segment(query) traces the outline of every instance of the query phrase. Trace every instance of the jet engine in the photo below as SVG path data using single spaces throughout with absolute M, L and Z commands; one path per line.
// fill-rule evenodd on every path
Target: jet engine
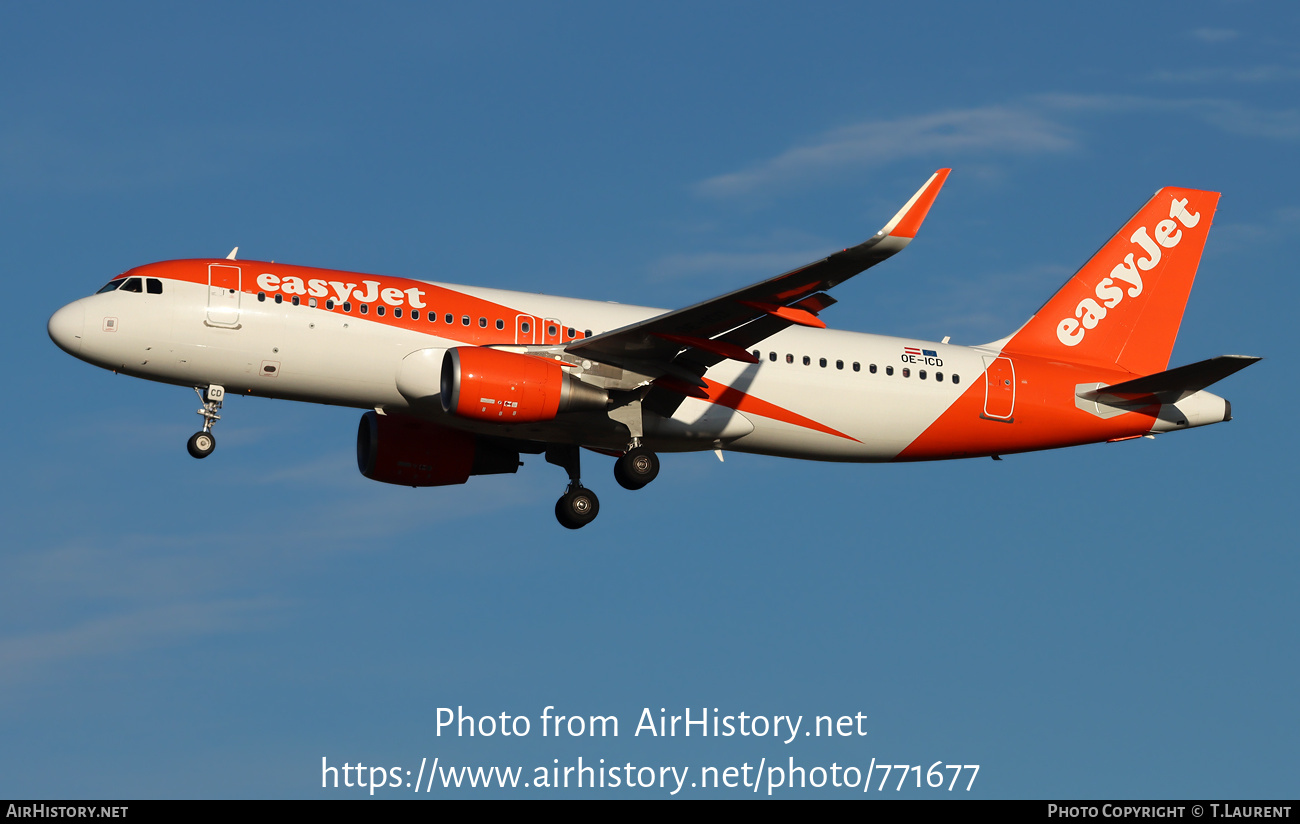
M 382 415 L 370 410 L 361 417 L 357 439 L 357 456 L 360 472 L 367 478 L 381 482 L 415 487 L 463 484 L 473 475 L 515 473 L 519 465 L 519 452 L 493 440 L 412 417 L 397 415 Z
M 498 423 L 523 423 L 553 420 L 559 413 L 606 409 L 609 401 L 607 391 L 583 382 L 564 371 L 559 361 L 483 347 L 458 347 L 448 350 L 444 357 L 441 375 L 440 396 L 444 411 L 467 418 Z

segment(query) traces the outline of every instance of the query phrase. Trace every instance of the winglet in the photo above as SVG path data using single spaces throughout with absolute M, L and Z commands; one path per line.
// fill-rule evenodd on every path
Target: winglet
M 878 235 L 910 239 L 914 238 L 951 171 L 951 168 L 943 168 L 936 171 L 931 177 L 912 197 L 903 207 L 880 231 Z

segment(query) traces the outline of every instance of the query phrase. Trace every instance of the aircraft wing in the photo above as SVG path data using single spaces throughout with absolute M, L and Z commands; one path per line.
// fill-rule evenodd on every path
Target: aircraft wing
M 939 169 L 880 231 L 863 243 L 775 277 L 696 304 L 569 344 L 564 348 L 573 355 L 638 371 L 672 375 L 702 387 L 699 377 L 707 367 L 728 358 L 750 363 L 757 362 L 747 348 L 794 324 L 826 328 L 816 314 L 837 301 L 824 292 L 904 249 L 915 235 L 951 170 Z

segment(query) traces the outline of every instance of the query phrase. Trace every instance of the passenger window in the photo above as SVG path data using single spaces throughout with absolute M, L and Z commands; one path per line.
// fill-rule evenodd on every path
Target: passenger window
M 487 328 L 487 319 L 484 317 L 479 317 L 479 324 L 480 328 Z
M 819 361 L 819 365 L 823 368 L 827 367 L 827 359 L 823 358 L 822 357 Z
M 386 307 L 383 304 L 377 305 L 376 312 L 378 316 L 384 316 L 386 313 Z
M 331 299 L 327 299 L 326 304 L 326 310 L 333 310 L 335 306 L 335 302 Z
M 852 364 L 852 368 L 854 372 L 860 372 L 861 368 L 859 361 Z
M 926 370 L 919 370 L 918 375 L 919 379 L 924 380 L 927 378 L 927 374 Z
M 841 360 L 837 360 L 836 363 L 836 367 L 838 370 L 842 370 L 844 366 L 844 362 Z
M 420 319 L 420 314 L 419 310 L 412 309 L 410 313 L 410 319 L 417 321 Z
M 935 372 L 935 379 L 938 383 L 943 381 L 943 372 Z
M 807 366 L 811 364 L 811 360 L 810 357 L 805 355 L 802 360 L 803 365 Z
M 953 374 L 951 380 L 954 385 L 959 384 L 960 380 L 959 376 L 957 374 Z
M 368 313 L 368 304 L 359 304 L 359 312 L 364 315 Z
M 278 293 L 274 296 L 274 302 L 277 304 L 281 304 L 283 301 L 283 295 Z
M 265 292 L 259 292 L 256 299 L 260 302 L 265 302 L 266 298 Z
M 910 378 L 910 368 L 904 367 L 901 372 L 902 377 L 906 378 Z
M 297 294 L 292 297 L 292 305 L 296 306 L 300 305 L 300 298 Z
M 788 353 L 787 354 L 785 358 L 787 363 L 789 364 L 793 364 L 794 360 L 792 354 Z
M 892 365 L 887 365 L 885 368 L 885 374 L 888 376 L 892 376 L 894 372 L 894 369 Z
M 576 328 L 571 327 L 567 329 L 567 336 L 571 339 L 576 337 Z
M 556 325 L 549 325 L 547 329 L 547 336 L 555 336 L 558 331 Z
M 401 318 L 403 313 L 401 308 L 399 307 L 393 309 L 393 314 L 394 318 Z
M 584 337 L 588 338 L 592 336 L 592 330 L 588 329 L 584 331 Z
M 309 307 L 313 308 L 317 308 L 317 299 L 313 297 L 308 299 L 308 303 Z
M 138 277 L 134 277 L 126 280 L 124 284 L 122 285 L 121 290 L 126 292 L 141 293 L 142 291 L 142 279 Z
M 501 319 L 496 319 L 495 325 L 498 330 L 504 330 L 504 321 Z M 570 337 L 572 337 L 573 330 L 570 330 Z
M 448 325 L 454 323 L 454 316 L 449 313 L 445 315 L 445 321 Z
M 162 284 L 160 280 L 155 278 L 147 278 L 146 283 L 147 293 L 152 294 L 162 294 L 163 290 Z
M 342 308 L 345 313 L 351 311 L 351 305 L 350 301 L 346 301 L 342 304 Z
M 873 363 L 869 365 L 869 371 L 872 375 L 877 373 L 877 365 Z
M 471 325 L 471 318 L 467 315 L 463 315 L 461 321 L 462 319 L 462 325 L 467 327 Z
M 769 353 L 769 359 L 772 363 L 777 361 L 777 352 L 773 351 Z
M 520 329 L 522 334 L 528 334 L 531 328 L 529 323 L 525 321 L 521 325 Z

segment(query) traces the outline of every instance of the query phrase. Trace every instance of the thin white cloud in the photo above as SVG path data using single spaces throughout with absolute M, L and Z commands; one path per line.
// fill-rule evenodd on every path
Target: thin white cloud
M 294 603 L 269 594 L 287 577 L 296 579 L 331 554 L 377 553 L 381 563 L 396 564 L 410 542 L 395 543 L 392 536 L 406 532 L 425 536 L 425 550 L 443 551 L 443 563 L 469 566 L 478 562 L 436 540 L 436 525 L 464 518 L 499 519 L 499 511 L 551 500 L 562 487 L 562 475 L 546 473 L 544 486 L 519 477 L 490 476 L 461 487 L 433 490 L 389 487 L 360 479 L 352 468 L 346 476 L 357 488 L 334 491 L 311 504 L 277 512 L 273 499 L 247 514 L 241 528 L 180 533 L 96 534 L 61 545 L 36 547 L 0 558 L 0 686 L 41 681 L 58 669 L 84 667 L 89 661 L 119 660 L 134 653 L 184 644 L 191 638 L 239 633 L 294 610 Z M 532 558 L 522 545 L 494 546 L 493 559 L 519 570 L 542 561 Z M 343 456 L 339 452 L 305 468 L 333 472 Z
M 1189 36 L 1207 43 L 1218 43 L 1225 42 L 1236 39 L 1240 36 L 1240 32 L 1231 29 L 1208 27 L 1201 27 L 1188 32 Z
M 77 193 L 167 188 L 198 180 L 215 179 L 246 168 L 251 164 L 320 144 L 321 137 L 296 130 L 271 127 L 199 126 L 131 127 L 106 131 L 81 129 L 74 124 L 48 119 L 30 119 L 0 125 L 0 184 L 16 190 L 54 190 Z
M 761 277 L 774 276 L 819 259 L 836 250 L 828 247 L 822 247 L 803 251 L 759 252 L 707 252 L 670 255 L 652 264 L 649 270 L 652 280 L 662 281 L 702 276 L 749 274 Z
M 1058 153 L 1076 148 L 1081 142 L 1078 121 L 1083 118 L 1122 113 L 1176 113 L 1195 118 L 1222 131 L 1251 137 L 1293 139 L 1300 136 L 1300 111 L 1294 108 L 1264 109 L 1234 100 L 1214 98 L 1168 99 L 1139 95 L 1075 94 L 1053 93 L 1032 96 L 1015 103 L 933 113 L 887 120 L 873 120 L 835 129 L 742 170 L 710 177 L 695 185 L 695 192 L 704 197 L 729 198 L 760 195 L 787 189 L 817 185 L 850 176 L 859 171 L 913 157 L 932 157 L 945 164 L 962 155 L 986 158 L 1007 155 Z
M 708 197 L 732 197 L 839 176 L 853 170 L 888 164 L 903 158 L 933 155 L 948 157 L 969 153 L 1063 152 L 1076 146 L 1070 127 L 1023 107 L 997 105 L 855 124 L 828 132 L 805 145 L 796 147 L 741 171 L 710 177 L 696 186 L 697 193 Z
M 1266 66 L 1201 68 L 1180 70 L 1161 70 L 1152 74 L 1149 79 L 1160 82 L 1179 83 L 1197 83 L 1220 82 L 1255 83 L 1282 82 L 1300 80 L 1300 67 L 1265 65 Z
M 93 657 L 117 656 L 137 650 L 169 645 L 197 635 L 228 632 L 237 627 L 250 625 L 275 604 L 266 598 L 175 604 L 98 617 L 84 621 L 74 626 L 0 638 L 0 683 L 13 683 L 36 677 L 50 668 L 68 662 Z
M 1292 139 L 1300 137 L 1300 111 L 1295 108 L 1279 109 L 1263 109 L 1234 100 L 1214 98 L 1168 99 L 1136 95 L 1105 95 L 1045 94 L 1030 99 L 1046 107 L 1068 113 L 1116 114 L 1121 113 L 1179 113 L 1196 118 L 1207 124 L 1227 132 L 1245 136 L 1275 139 Z
M 1027 321 L 1045 299 L 1061 287 L 1075 271 L 1074 267 L 1058 264 L 1042 264 L 995 272 L 987 272 L 959 277 L 946 277 L 931 293 L 925 321 L 935 335 L 951 335 L 958 343 L 981 344 L 1009 334 Z
M 1276 209 L 1253 222 L 1240 222 L 1216 224 L 1214 228 L 1215 234 L 1213 244 L 1206 249 L 1208 254 L 1232 254 L 1257 247 L 1262 243 L 1272 243 L 1293 238 L 1300 223 L 1300 206 L 1289 206 Z

